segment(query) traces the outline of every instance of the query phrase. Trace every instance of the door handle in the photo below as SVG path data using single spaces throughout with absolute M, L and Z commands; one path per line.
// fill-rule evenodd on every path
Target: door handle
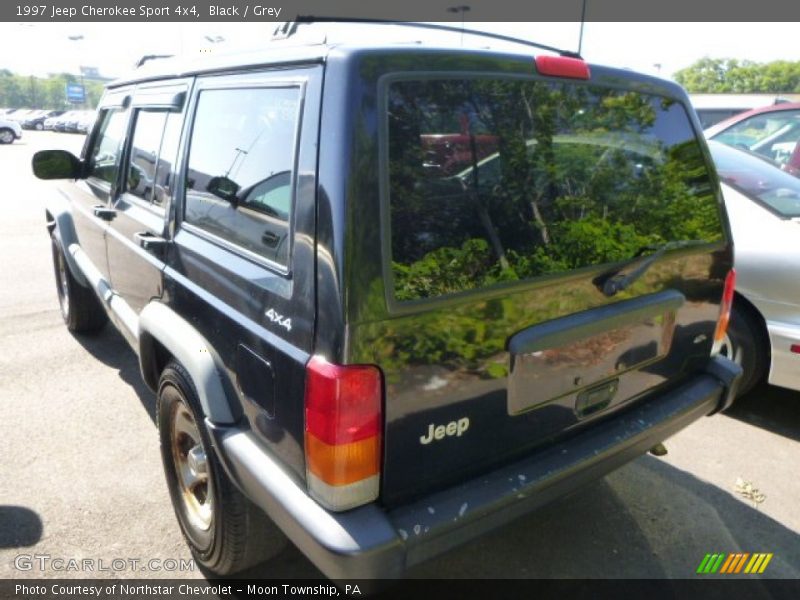
M 110 221 L 114 219 L 116 215 L 117 211 L 104 205 L 94 205 L 92 209 L 94 216 L 99 218 L 103 220 Z
M 169 242 L 164 238 L 157 236 L 150 232 L 145 231 L 145 232 L 136 232 L 133 237 L 141 248 L 148 250 L 160 248 Z
M 267 230 L 262 236 L 262 243 L 271 248 L 273 248 L 277 246 L 280 240 L 279 236 Z

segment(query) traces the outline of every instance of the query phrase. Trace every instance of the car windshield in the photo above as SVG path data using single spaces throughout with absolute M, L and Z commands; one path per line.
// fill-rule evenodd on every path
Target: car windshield
M 785 172 L 758 156 L 711 140 L 709 146 L 721 180 L 756 201 L 766 206 L 786 218 L 800 218 L 800 179 Z
M 742 120 L 716 134 L 711 135 L 711 139 L 739 148 L 753 152 L 770 159 L 779 164 L 785 164 L 790 158 L 800 138 L 800 109 L 790 110 L 774 111 L 757 114 Z

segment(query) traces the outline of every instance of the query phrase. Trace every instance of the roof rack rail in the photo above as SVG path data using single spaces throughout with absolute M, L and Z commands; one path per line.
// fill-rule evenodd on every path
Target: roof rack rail
M 135 64 L 135 68 L 138 68 L 142 66 L 146 63 L 152 60 L 171 58 L 175 55 L 157 54 L 148 54 L 150 55 L 145 55 L 140 58 Z
M 277 28 L 274 33 L 273 39 L 283 39 L 293 36 L 297 31 L 298 25 L 302 24 L 325 23 L 347 23 L 385 25 L 394 25 L 412 28 L 437 30 L 472 35 L 525 45 L 531 47 L 556 53 L 562 56 L 581 59 L 581 55 L 576 52 L 500 34 L 431 23 L 396 21 L 378 19 L 356 18 L 324 17 L 309 15 L 298 15 L 294 21 L 285 23 Z

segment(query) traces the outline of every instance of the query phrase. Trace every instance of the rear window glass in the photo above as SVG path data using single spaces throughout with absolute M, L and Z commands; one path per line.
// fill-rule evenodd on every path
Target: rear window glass
M 402 301 L 429 298 L 626 259 L 653 245 L 676 241 L 714 241 L 722 238 L 719 207 L 700 146 L 682 106 L 666 98 L 587 85 L 473 78 L 463 79 L 394 81 L 388 88 L 388 164 L 392 270 L 395 298 Z

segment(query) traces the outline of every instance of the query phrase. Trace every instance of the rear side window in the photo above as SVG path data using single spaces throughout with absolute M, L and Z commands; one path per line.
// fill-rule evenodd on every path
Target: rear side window
M 137 111 L 127 171 L 125 188 L 126 192 L 143 200 L 161 209 L 169 195 L 170 181 L 178 150 L 182 117 L 180 113 L 151 109 L 141 109 Z
M 673 241 L 715 241 L 723 236 L 717 200 L 700 146 L 683 107 L 670 99 L 631 92 L 576 84 L 475 78 L 438 80 L 397 80 L 388 86 L 388 161 L 391 265 L 395 298 L 401 301 L 436 297 L 630 258 L 647 247 Z
M 156 169 L 162 137 L 168 112 L 163 111 L 138 110 L 136 119 L 126 181 L 126 192 L 142 199 L 148 202 L 152 202 Z
M 224 244 L 268 260 L 281 266 L 288 265 L 289 235 L 292 209 L 294 165 L 301 93 L 299 87 L 205 90 L 199 96 L 189 151 L 185 209 L 185 221 Z
M 177 157 L 183 118 L 181 113 L 170 112 L 167 116 L 155 177 L 155 183 L 152 201 L 153 205 L 162 207 L 171 193 L 171 181 Z
M 120 156 L 122 148 L 122 142 L 125 136 L 128 122 L 128 110 L 108 110 L 102 113 L 100 128 L 94 141 L 90 156 L 88 176 L 97 178 L 105 182 L 113 185 L 117 178 Z

